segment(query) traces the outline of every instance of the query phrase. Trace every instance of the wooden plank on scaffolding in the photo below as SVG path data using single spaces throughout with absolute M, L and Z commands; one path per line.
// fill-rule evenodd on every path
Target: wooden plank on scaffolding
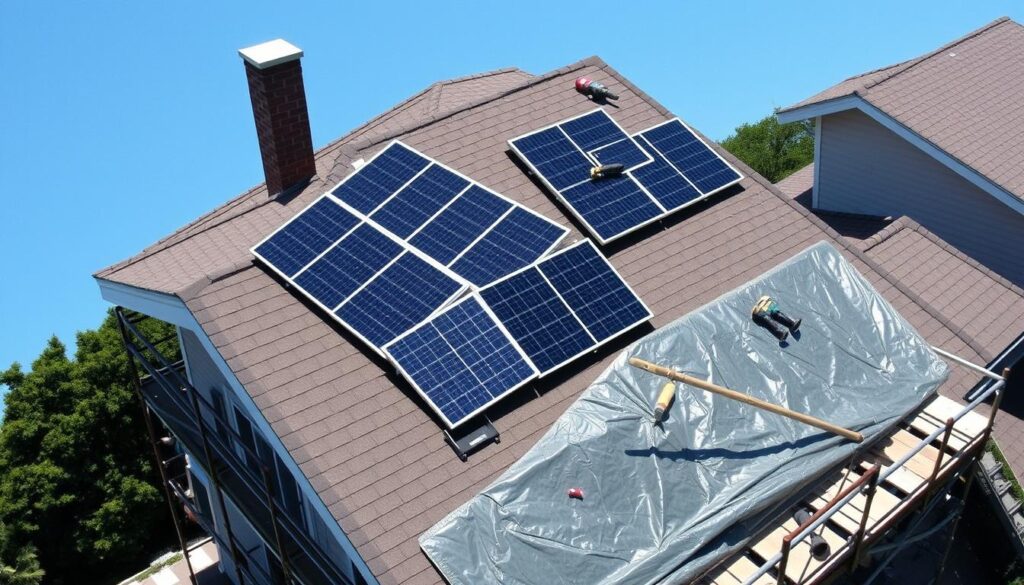
M 958 414 L 964 406 L 946 397 L 939 395 L 925 407 L 924 412 L 939 421 L 943 421 Z M 971 437 L 979 436 L 984 433 L 987 423 L 987 418 L 975 411 L 967 413 L 955 423 L 954 427 Z
M 889 459 L 888 464 L 895 462 L 912 450 L 922 441 L 906 431 L 898 430 L 890 436 L 882 439 L 873 447 L 873 451 Z M 930 477 L 939 451 L 930 445 L 926 447 L 913 456 L 904 464 L 904 468 L 924 479 Z
M 786 576 L 796 582 L 801 582 L 814 573 L 827 559 L 820 561 L 813 558 L 810 553 L 809 539 L 806 539 L 792 547 L 786 569 Z M 798 528 L 798 524 L 791 519 L 758 540 L 752 545 L 752 549 L 760 556 L 766 559 L 770 558 L 781 550 L 782 540 L 790 532 Z M 829 544 L 831 554 L 835 554 L 847 543 L 844 538 L 828 527 L 827 522 L 815 531 Z
M 945 427 L 945 423 L 924 412 L 920 412 L 908 421 L 909 426 L 913 429 L 923 434 L 928 435 L 937 429 Z M 972 438 L 954 425 L 954 427 L 949 439 L 948 445 L 950 452 L 962 450 L 969 443 Z M 936 443 L 941 443 L 941 435 L 936 439 Z
M 830 519 L 848 533 L 853 534 L 858 530 L 867 501 L 866 494 L 860 493 L 855 496 L 845 505 L 840 508 Z M 900 504 L 901 500 L 880 485 L 876 490 L 869 513 L 869 525 L 876 523 Z M 857 474 L 852 474 L 845 484 L 839 483 L 823 486 L 814 492 L 809 504 L 816 510 L 823 508 L 844 488 L 857 479 Z
M 925 479 L 902 467 L 897 469 L 890 475 L 886 479 L 883 484 L 887 484 L 897 490 L 907 494 L 913 493 L 921 485 L 925 482 Z M 865 455 L 865 466 L 869 466 L 877 463 L 881 466 L 881 473 L 886 472 L 894 461 L 885 456 L 874 453 L 869 453 Z

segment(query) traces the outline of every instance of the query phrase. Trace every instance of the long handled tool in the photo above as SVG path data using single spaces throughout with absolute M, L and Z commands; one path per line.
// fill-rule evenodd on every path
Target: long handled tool
M 633 366 L 663 377 L 697 387 L 710 392 L 721 395 L 818 428 L 859 443 L 863 441 L 863 434 L 847 429 L 812 416 L 791 410 L 776 404 L 759 399 L 706 381 L 647 361 L 636 357 L 631 357 L 628 361 Z

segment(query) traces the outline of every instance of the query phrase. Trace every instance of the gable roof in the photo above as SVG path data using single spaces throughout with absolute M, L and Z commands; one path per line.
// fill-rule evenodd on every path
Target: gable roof
M 779 111 L 786 120 L 812 115 L 814 106 L 836 105 L 845 98 L 858 98 L 985 178 L 995 186 L 1018 200 L 1024 200 L 1024 143 L 1018 139 L 1024 130 L 1024 34 L 1024 27 L 1005 16 L 957 40 L 919 57 L 847 79 L 801 102 Z
M 291 201 L 269 201 L 261 186 L 125 262 L 98 273 L 97 278 L 180 295 L 381 583 L 442 583 L 442 579 L 419 549 L 417 536 L 482 489 L 524 454 L 621 349 L 650 330 L 642 327 L 505 399 L 487 412 L 503 437 L 462 463 L 442 440 L 440 424 L 411 387 L 344 329 L 325 318 L 253 260 L 247 249 L 352 170 L 352 161 L 372 155 L 394 137 L 573 230 L 566 243 L 583 236 L 565 211 L 509 156 L 505 139 L 592 109 L 593 103 L 573 90 L 573 80 L 582 74 L 615 88 L 622 98 L 608 111 L 630 133 L 671 118 L 672 114 L 598 58 L 591 58 L 527 80 L 504 91 L 365 139 L 343 140 L 320 151 L 317 158 L 318 178 Z M 984 361 L 968 342 L 868 257 L 824 223 L 722 149 L 714 147 L 748 177 L 737 186 L 603 248 L 604 254 L 655 314 L 652 324 L 658 328 L 745 282 L 820 240 L 831 241 L 930 342 L 973 361 Z M 959 392 L 973 386 L 977 375 L 955 365 L 946 388 Z

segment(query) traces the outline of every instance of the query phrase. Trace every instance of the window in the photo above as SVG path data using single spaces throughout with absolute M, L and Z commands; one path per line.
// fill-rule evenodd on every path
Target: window
M 302 498 L 295 480 L 291 473 L 280 459 L 275 456 L 278 466 L 278 473 L 280 488 L 277 495 L 280 503 L 289 513 L 296 524 L 300 526 L 304 525 L 303 514 Z
M 218 436 L 224 441 L 228 441 L 230 434 L 227 424 L 227 413 L 224 400 L 224 393 L 219 389 L 214 387 L 210 389 L 211 402 L 214 410 L 214 420 L 215 430 Z
M 239 437 L 239 441 L 241 445 L 238 449 L 240 455 L 254 473 L 256 477 L 262 480 L 262 473 L 260 463 L 255 456 L 258 452 L 254 436 L 255 432 L 249 419 L 235 405 L 234 409 L 235 415 L 235 422 Z

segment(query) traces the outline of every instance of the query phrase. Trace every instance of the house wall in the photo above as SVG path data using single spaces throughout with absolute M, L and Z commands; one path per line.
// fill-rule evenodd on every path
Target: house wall
M 1024 285 L 1024 216 L 1008 207 L 858 110 L 847 110 L 822 117 L 816 162 L 817 182 L 815 196 L 815 207 L 825 210 L 886 216 L 909 216 L 941 238 L 1018 285 Z
M 297 497 L 297 503 L 293 508 L 285 504 L 285 508 L 293 510 L 292 519 L 307 528 L 307 533 L 338 566 L 345 569 L 346 576 L 354 582 L 367 582 L 364 577 L 360 580 L 348 554 L 327 527 L 325 521 L 300 488 L 288 486 L 286 482 L 298 487 L 298 481 L 306 479 L 295 477 L 283 463 L 282 457 L 291 457 L 288 453 L 274 451 L 272 456 L 266 456 L 266 450 L 273 450 L 267 440 L 253 423 L 252 416 L 235 396 L 231 386 L 196 334 L 184 328 L 179 328 L 179 336 L 190 384 L 215 405 L 218 400 L 223 404 L 226 421 L 234 432 L 240 434 L 253 433 L 255 439 L 249 450 L 255 448 L 261 458 L 267 457 L 277 464 L 271 463 L 272 474 L 279 483 L 274 486 L 277 493 L 291 493 Z M 203 417 L 209 429 L 215 430 L 217 423 L 212 416 Z M 236 451 L 243 461 L 247 460 L 247 451 L 239 444 Z M 219 551 L 221 558 L 229 555 L 229 551 Z M 256 538 L 255 532 L 250 528 L 247 533 Z M 213 395 L 220 395 L 219 399 L 211 400 Z M 232 510 L 237 514 L 237 507 L 232 506 Z M 234 531 L 236 522 L 231 522 Z M 233 573 L 227 572 L 230 577 L 234 577 Z M 236 538 L 240 533 L 236 530 Z

